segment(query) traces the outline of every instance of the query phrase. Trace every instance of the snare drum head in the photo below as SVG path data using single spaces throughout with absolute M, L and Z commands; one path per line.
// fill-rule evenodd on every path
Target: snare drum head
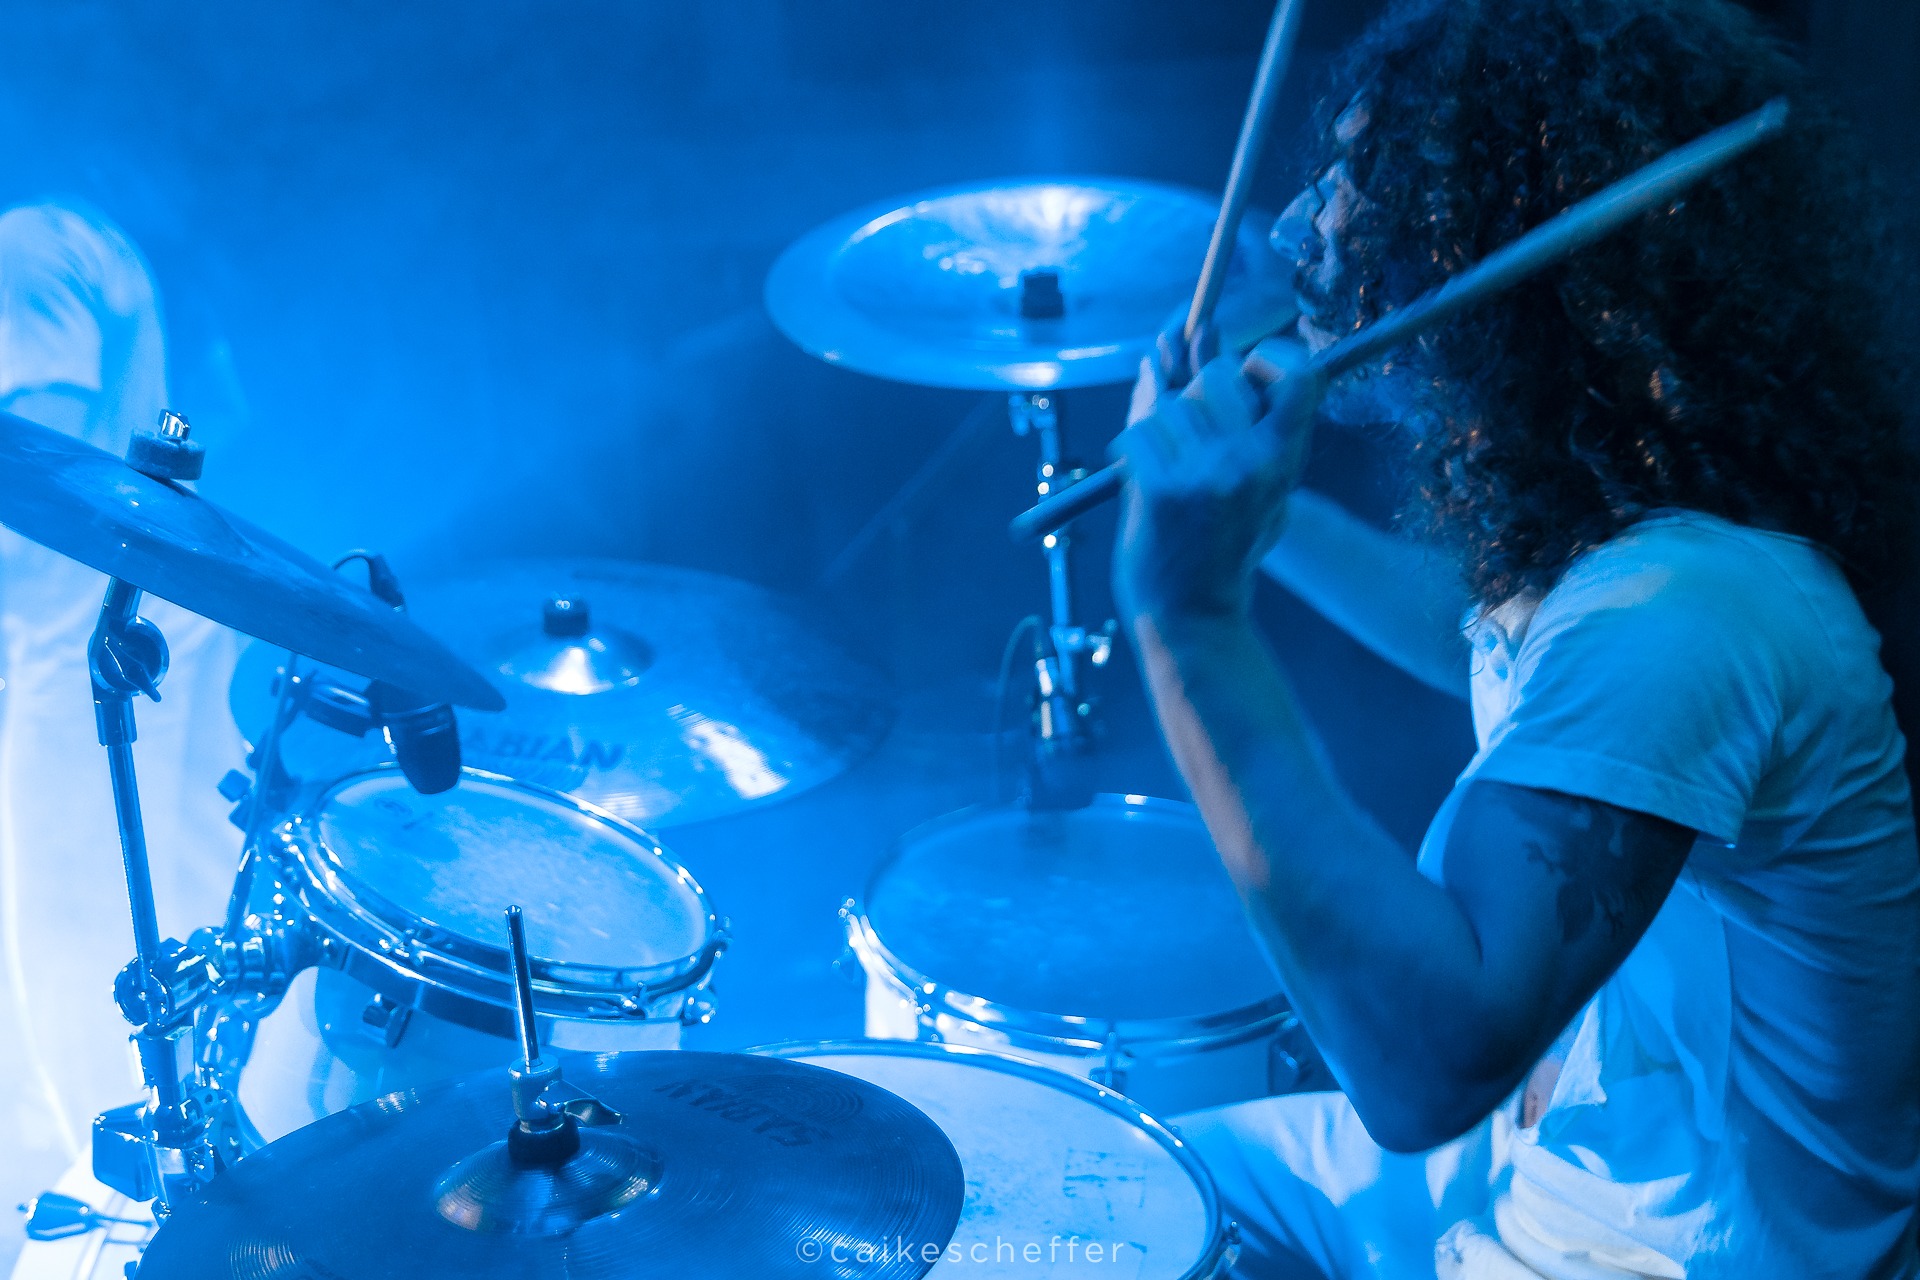
M 1032 811 L 1019 807 L 984 809 L 941 820 L 910 835 L 870 886 L 866 918 L 885 948 L 916 974 L 959 992 L 1022 1011 L 1120 1021 L 1185 1018 L 1232 1012 L 1278 997 L 1279 987 L 1204 826 L 1189 805 L 1107 796 L 1078 811 Z
M 628 969 L 678 962 L 698 953 L 710 937 L 709 909 L 679 865 L 631 829 L 609 821 L 550 793 L 468 774 L 455 789 L 433 796 L 417 794 L 397 772 L 352 778 L 327 793 L 311 823 L 321 853 L 361 906 L 397 925 L 401 916 L 468 939 L 504 946 L 503 909 L 517 903 L 525 913 L 529 949 L 534 955 L 576 966 Z
M 1092 1087 L 1070 1077 L 995 1055 L 927 1045 L 879 1045 L 868 1042 L 778 1048 L 772 1053 L 860 1077 L 914 1104 L 944 1131 L 960 1157 L 966 1188 L 961 1217 L 938 1273 L 992 1277 L 1135 1277 L 1139 1280 L 1178 1280 L 1191 1274 L 1219 1243 L 1219 1223 L 1199 1176 L 1180 1156 L 1169 1135 L 1122 1104 L 1099 1100 Z

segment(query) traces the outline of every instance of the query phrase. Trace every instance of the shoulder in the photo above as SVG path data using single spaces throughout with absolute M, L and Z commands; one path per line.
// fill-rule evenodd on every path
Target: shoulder
M 1843 574 L 1827 554 L 1805 539 L 1739 525 L 1701 512 L 1673 512 L 1646 519 L 1577 559 L 1541 602 L 1527 634 L 1528 645 L 1544 643 L 1571 626 L 1602 622 L 1646 632 L 1651 643 L 1667 632 L 1676 644 L 1720 637 L 1744 647 L 1767 648 L 1770 641 L 1800 648 L 1830 649 L 1835 631 L 1866 626 Z

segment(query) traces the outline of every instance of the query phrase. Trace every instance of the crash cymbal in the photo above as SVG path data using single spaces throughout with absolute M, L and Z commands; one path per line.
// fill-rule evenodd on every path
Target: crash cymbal
M 926 1272 L 955 1229 L 965 1186 L 953 1145 L 925 1114 L 897 1096 L 855 1077 L 795 1062 L 747 1055 L 660 1051 L 567 1060 L 567 1079 L 622 1116 L 615 1126 L 582 1129 L 580 1151 L 560 1164 L 515 1165 L 497 1153 L 515 1116 L 503 1072 L 493 1072 L 415 1093 L 393 1094 L 319 1121 L 251 1155 L 174 1209 L 140 1262 L 140 1280 L 219 1280 L 223 1277 L 303 1276 L 408 1280 L 625 1280 L 636 1277 L 909 1280 Z
M 411 613 L 497 682 L 506 697 L 502 713 L 459 717 L 464 763 L 566 792 L 650 828 L 703 820 L 783 799 L 834 777 L 876 746 L 893 717 L 879 677 L 816 633 L 792 601 L 749 583 L 693 570 L 613 560 L 504 561 L 408 593 Z M 305 778 L 332 779 L 385 758 L 377 734 L 362 742 L 315 724 L 282 738 L 290 769 Z M 237 724 L 255 742 L 272 718 L 281 655 L 257 645 L 242 657 L 229 697 Z
M 505 704 L 487 680 L 411 621 L 353 582 L 295 548 L 186 489 L 145 475 L 92 445 L 10 414 L 0 413 L 0 522 L 39 544 L 216 622 L 343 669 L 458 705 L 492 710 Z
M 785 335 L 809 353 L 860 372 L 920 385 L 987 390 L 1038 390 L 1130 381 L 1160 331 L 1184 318 L 1216 218 L 1218 199 L 1197 191 L 1132 179 L 1064 178 L 948 188 L 883 202 L 833 220 L 797 240 L 778 259 L 765 286 L 768 310 Z M 1244 346 L 1287 323 L 1294 313 L 1290 266 L 1266 247 L 1264 229 L 1271 218 L 1250 211 L 1240 230 L 1216 320 L 1224 339 Z

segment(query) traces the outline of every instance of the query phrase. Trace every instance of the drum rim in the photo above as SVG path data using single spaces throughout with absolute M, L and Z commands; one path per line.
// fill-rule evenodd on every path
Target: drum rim
M 291 875 L 303 912 L 343 951 L 333 962 L 378 989 L 397 981 L 406 986 L 442 989 L 456 999 L 492 1006 L 509 1021 L 513 1002 L 510 961 L 507 949 L 430 922 L 347 876 L 318 834 L 318 821 L 329 800 L 346 788 L 368 780 L 401 776 L 397 764 L 391 762 L 337 778 L 276 828 L 278 862 Z M 531 965 L 546 1014 L 571 1018 L 635 1020 L 656 1016 L 663 1002 L 705 982 L 728 940 L 726 927 L 700 882 L 658 840 L 636 825 L 566 792 L 472 767 L 462 767 L 463 779 L 487 783 L 558 805 L 602 825 L 633 843 L 635 855 L 651 855 L 699 906 L 701 942 L 694 951 L 678 959 L 649 965 L 613 966 L 581 964 L 554 957 L 532 957 Z M 500 1018 L 482 1017 L 486 1031 Z
M 1292 1016 L 1291 1006 L 1280 990 L 1262 1000 L 1218 1012 L 1153 1019 L 1116 1019 L 1023 1009 L 954 987 L 909 965 L 884 942 L 864 903 L 873 900 L 881 881 L 897 867 L 908 850 L 927 839 L 986 817 L 1016 811 L 1018 804 L 981 804 L 960 809 L 919 824 L 898 838 L 867 879 L 864 898 L 847 898 L 841 909 L 850 948 L 871 954 L 894 979 L 911 990 L 924 1010 L 942 1013 L 1062 1052 L 1101 1053 L 1113 1037 L 1130 1048 L 1156 1046 L 1165 1051 L 1228 1047 L 1263 1035 Z M 1200 822 L 1197 808 L 1189 803 L 1131 793 L 1100 793 L 1085 808 L 1182 816 Z
M 1206 1249 L 1181 1280 L 1202 1280 L 1215 1275 L 1237 1241 L 1237 1225 L 1225 1216 L 1216 1184 L 1203 1160 L 1173 1125 L 1157 1118 L 1126 1096 L 1092 1081 L 1023 1058 L 976 1046 L 936 1042 L 858 1038 L 816 1041 L 783 1041 L 747 1048 L 741 1052 L 784 1058 L 873 1055 L 962 1061 L 975 1066 L 1038 1083 L 1094 1104 L 1145 1131 L 1191 1177 L 1200 1193 L 1206 1216 Z

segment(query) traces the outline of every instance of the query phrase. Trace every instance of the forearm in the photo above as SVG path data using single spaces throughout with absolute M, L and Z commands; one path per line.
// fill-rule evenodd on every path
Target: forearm
M 1429 549 L 1371 526 L 1323 496 L 1302 489 L 1293 493 L 1282 537 L 1260 566 L 1265 572 L 1384 659 L 1435 688 L 1464 698 L 1467 692 L 1468 653 L 1458 627 L 1469 600 L 1449 567 Z
M 1375 1137 L 1389 1145 L 1420 1146 L 1436 1140 L 1434 1125 L 1464 1127 L 1510 1091 L 1526 1061 L 1507 1062 L 1493 1018 L 1479 1015 L 1497 1005 L 1469 918 L 1447 891 L 1418 873 L 1410 856 L 1352 801 L 1333 775 L 1282 673 L 1251 626 L 1241 617 L 1137 621 L 1136 638 L 1148 685 L 1169 744 L 1299 1016 L 1337 1067 L 1343 1083 Z

